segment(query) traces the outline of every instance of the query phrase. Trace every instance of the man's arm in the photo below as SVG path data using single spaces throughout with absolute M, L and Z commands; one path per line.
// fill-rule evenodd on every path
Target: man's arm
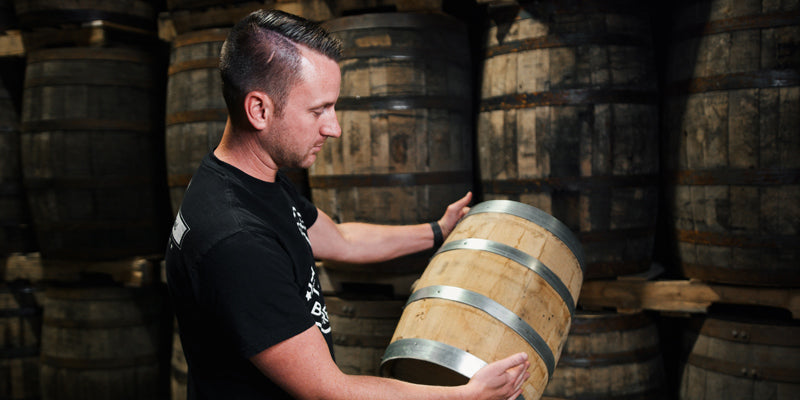
M 433 248 L 434 234 L 429 224 L 402 225 L 394 226 L 353 222 L 337 224 L 325 213 L 319 209 L 317 221 L 308 230 L 309 237 L 315 257 L 321 259 L 353 263 L 364 263 L 379 262 Z M 442 218 L 436 221 L 440 227 L 444 238 L 453 230 L 456 224 L 469 210 L 468 205 L 472 198 L 471 192 L 448 206 Z
M 303 332 L 271 347 L 252 357 L 251 361 L 259 370 L 289 393 L 295 398 L 302 400 L 368 400 L 401 399 L 434 400 L 442 399 L 465 400 L 485 400 L 515 399 L 521 392 L 524 381 L 529 377 L 527 355 L 522 352 L 488 365 L 479 371 L 466 385 L 453 387 L 417 385 L 392 379 L 369 376 L 346 375 L 339 369 L 331 358 L 325 340 L 317 327 L 313 326 Z

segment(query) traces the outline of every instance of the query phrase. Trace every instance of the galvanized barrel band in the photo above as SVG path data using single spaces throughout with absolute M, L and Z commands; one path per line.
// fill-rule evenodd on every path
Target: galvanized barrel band
M 408 304 L 423 299 L 442 299 L 457 302 L 471 306 L 486 313 L 513 330 L 529 344 L 539 355 L 547 367 L 548 377 L 552 377 L 556 362 L 552 351 L 543 338 L 525 321 L 508 309 L 494 300 L 481 294 L 461 288 L 441 285 L 420 288 L 409 297 Z
M 566 225 L 551 215 L 535 207 L 519 202 L 508 200 L 490 200 L 478 204 L 471 208 L 467 216 L 482 213 L 501 213 L 513 215 L 530 221 L 553 234 L 566 245 L 577 259 L 582 270 L 585 274 L 586 267 L 583 250 L 580 241 Z
M 541 277 L 555 290 L 569 310 L 571 318 L 575 312 L 575 306 L 573 298 L 569 290 L 555 273 L 543 263 L 534 257 L 516 248 L 497 242 L 484 239 L 471 238 L 448 242 L 444 244 L 435 255 L 448 251 L 463 249 L 484 251 L 493 253 L 502 256 L 518 263 L 529 269 Z
M 382 366 L 388 362 L 399 359 L 411 359 L 424 361 L 439 365 L 457 373 L 467 378 L 471 378 L 477 371 L 488 364 L 479 358 L 463 350 L 450 345 L 429 339 L 413 338 L 403 339 L 392 342 L 387 348 L 382 359 Z

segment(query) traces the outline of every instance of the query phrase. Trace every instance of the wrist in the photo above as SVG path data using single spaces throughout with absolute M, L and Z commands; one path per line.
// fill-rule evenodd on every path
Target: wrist
M 442 231 L 438 221 L 434 221 L 429 224 L 433 232 L 433 248 L 439 248 L 443 243 L 444 239 Z

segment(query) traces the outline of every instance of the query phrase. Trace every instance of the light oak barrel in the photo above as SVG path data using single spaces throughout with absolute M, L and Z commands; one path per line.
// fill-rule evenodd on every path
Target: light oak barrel
M 23 97 L 21 147 L 23 179 L 42 258 L 92 260 L 121 258 L 162 252 L 169 227 L 169 210 L 163 170 L 163 146 L 162 75 L 158 59 L 151 53 L 134 48 L 69 47 L 37 50 L 28 54 Z
M 578 311 L 573 321 L 567 339 L 552 380 L 545 389 L 544 395 L 557 398 L 576 399 L 623 399 L 627 400 L 668 399 L 665 388 L 665 373 L 659 340 L 658 330 L 654 320 L 647 313 L 623 314 L 608 312 L 598 312 Z
M 162 364 L 160 360 L 164 342 L 162 333 L 164 304 L 161 294 L 157 290 L 117 287 L 104 287 L 48 288 L 45 298 L 41 344 L 41 395 L 43 400 L 58 399 L 81 399 L 85 400 L 118 398 L 135 399 L 149 399 L 162 398 Z
M 580 243 L 567 227 L 548 214 L 531 206 L 507 200 L 495 200 L 477 204 L 460 222 L 428 265 L 408 301 L 382 362 L 381 375 L 419 383 L 450 385 L 463 384 L 483 365 L 521 351 L 529 354 L 531 377 L 524 386 L 523 397 L 528 400 L 538 399 L 552 375 L 566 339 L 583 279 L 583 254 Z
M 491 24 L 486 33 L 477 127 L 478 163 L 483 200 L 508 199 L 532 205 L 553 215 L 573 230 L 580 239 L 587 256 L 586 279 L 606 278 L 645 271 L 651 266 L 655 238 L 659 188 L 657 75 L 653 59 L 649 14 L 643 4 L 635 1 L 607 2 L 576 1 L 572 2 L 543 1 L 520 6 L 498 8 L 490 14 Z
M 666 186 L 668 218 L 678 263 L 684 276 L 714 282 L 749 285 L 800 286 L 800 156 L 800 61 L 797 50 L 800 45 L 800 5 L 796 2 L 714 0 L 698 2 L 676 8 L 676 25 L 670 34 L 673 38 L 666 75 L 664 119 L 665 144 L 664 163 L 669 180 Z
M 797 399 L 800 394 L 800 326 L 796 320 L 774 320 L 710 315 L 705 318 L 695 318 L 686 330 L 685 343 L 688 353 L 681 377 L 679 395 L 680 400 L 766 400 L 784 400 Z

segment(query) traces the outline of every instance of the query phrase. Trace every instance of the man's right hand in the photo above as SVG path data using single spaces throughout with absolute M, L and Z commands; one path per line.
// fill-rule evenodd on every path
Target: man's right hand
M 489 364 L 478 371 L 471 379 L 467 385 L 467 387 L 475 391 L 475 396 L 470 397 L 476 399 L 497 400 L 515 400 L 521 393 L 524 382 L 529 378 L 530 374 L 527 370 L 530 364 L 526 353 L 518 353 L 503 359 Z

